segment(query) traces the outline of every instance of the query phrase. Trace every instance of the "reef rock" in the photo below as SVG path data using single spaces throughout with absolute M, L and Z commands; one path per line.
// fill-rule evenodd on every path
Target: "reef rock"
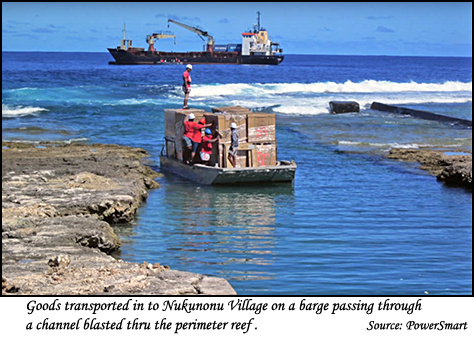
M 35 147 L 30 145 L 3 142 L 2 151 L 2 295 L 70 295 L 129 294 L 171 295 L 184 294 L 235 294 L 234 290 L 225 279 L 172 270 L 166 265 L 147 263 L 139 264 L 115 259 L 110 254 L 120 248 L 121 244 L 111 225 L 131 221 L 140 205 L 148 196 L 147 189 L 160 187 L 154 179 L 160 175 L 141 162 L 148 154 L 143 149 L 101 144 Z
M 462 152 L 459 154 L 449 152 L 444 150 L 420 149 L 403 149 L 395 148 L 390 150 L 388 157 L 394 159 L 412 162 L 420 162 L 420 168 L 426 170 L 433 175 L 437 177 L 437 179 L 444 182 L 448 185 L 462 187 L 472 191 L 472 153 Z

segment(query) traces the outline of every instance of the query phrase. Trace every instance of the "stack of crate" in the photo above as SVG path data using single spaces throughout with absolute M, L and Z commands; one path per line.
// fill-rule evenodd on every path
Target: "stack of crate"
M 230 145 L 230 124 L 234 121 L 237 125 L 237 131 L 239 135 L 239 150 L 237 156 L 238 167 L 249 167 L 272 166 L 276 165 L 277 154 L 275 116 L 275 114 L 251 112 L 249 109 L 239 106 L 234 107 L 228 107 L 212 108 L 213 113 L 218 116 L 218 122 L 219 130 L 222 135 L 221 142 L 228 149 Z M 226 166 L 230 166 L 229 162 Z
M 232 167 L 227 158 L 228 150 L 231 143 L 231 133 L 230 124 L 234 122 L 237 126 L 237 131 L 239 135 L 239 150 L 237 154 L 237 167 L 251 167 L 272 166 L 276 165 L 277 156 L 276 135 L 275 114 L 251 112 L 249 109 L 239 106 L 227 107 L 213 108 L 212 113 L 208 113 L 203 110 L 191 109 L 192 110 L 172 109 L 165 110 L 165 135 L 167 139 L 167 154 L 182 160 L 183 152 L 181 138 L 184 131 L 184 127 L 183 123 L 191 111 L 196 117 L 195 121 L 199 122 L 204 116 L 206 124 L 213 123 L 211 129 L 213 133 L 217 130 L 221 136 L 218 144 L 214 144 L 212 158 L 214 162 L 219 164 L 220 167 Z

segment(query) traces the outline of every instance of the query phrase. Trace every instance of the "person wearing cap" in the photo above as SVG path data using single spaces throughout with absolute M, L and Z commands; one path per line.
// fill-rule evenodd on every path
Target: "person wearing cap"
M 229 148 L 228 159 L 234 168 L 236 167 L 237 161 L 237 153 L 239 145 L 239 138 L 237 130 L 237 126 L 235 122 L 230 123 L 231 133 L 231 144 Z
M 190 113 L 187 120 L 184 121 L 184 133 L 181 139 L 185 142 L 186 148 L 190 151 L 183 151 L 183 160 L 186 164 L 190 164 L 198 147 L 198 143 L 192 141 L 195 139 L 194 135 L 198 130 L 199 132 L 201 127 L 197 124 L 199 123 L 194 122 L 195 116 L 193 113 Z M 191 157 L 189 156 L 191 153 Z
M 206 128 L 212 126 L 212 123 L 208 124 L 201 124 L 194 121 L 195 117 L 194 113 L 189 113 L 187 121 L 184 121 L 184 131 L 182 139 L 185 143 L 186 147 L 189 151 L 183 153 L 183 161 L 187 164 L 192 164 L 192 163 L 202 139 L 202 131 L 201 133 L 202 128 Z M 189 153 L 191 154 L 189 158 Z
M 212 166 L 211 162 L 212 148 L 214 142 L 218 141 L 218 138 L 213 139 L 212 131 L 208 128 L 206 128 L 204 137 L 202 139 L 202 147 L 200 153 L 200 157 L 202 162 L 207 165 L 211 165 Z
M 183 74 L 183 84 L 182 88 L 185 95 L 183 109 L 189 109 L 188 104 L 189 95 L 191 90 L 191 82 L 192 82 L 190 74 L 193 68 L 191 64 L 188 64 L 184 73 Z

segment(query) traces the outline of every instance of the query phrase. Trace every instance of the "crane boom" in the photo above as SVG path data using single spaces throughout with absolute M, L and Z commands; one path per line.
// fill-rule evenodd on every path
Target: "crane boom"
M 154 33 L 153 35 L 152 33 L 152 37 L 154 37 L 156 39 L 173 38 L 177 37 L 176 36 L 171 34 L 158 33 Z
M 155 51 L 154 44 L 157 40 L 161 39 L 170 38 L 176 38 L 176 36 L 171 34 L 159 33 L 154 33 L 150 35 L 147 35 L 146 40 L 147 44 L 148 42 L 149 47 L 148 51 Z M 176 45 L 176 41 L 175 39 L 175 43 Z
M 208 50 L 212 50 L 212 49 L 214 45 L 214 38 L 206 31 L 204 31 L 196 27 L 190 26 L 176 21 L 171 19 L 168 19 L 168 22 L 171 22 L 178 25 L 195 33 L 199 35 L 200 36 L 204 36 L 208 38 L 208 43 L 207 41 L 208 49 Z

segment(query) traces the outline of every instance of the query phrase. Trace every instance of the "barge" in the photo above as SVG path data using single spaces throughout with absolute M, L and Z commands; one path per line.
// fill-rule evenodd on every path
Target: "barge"
M 197 109 L 165 109 L 165 140 L 160 158 L 160 165 L 163 171 L 170 172 L 203 185 L 229 185 L 252 184 L 294 183 L 297 166 L 293 160 L 277 160 L 276 131 L 274 114 L 252 112 L 244 107 L 223 107 L 221 108 L 214 108 L 212 113 Z M 213 124 L 209 128 L 218 140 L 213 145 L 209 163 L 201 163 L 198 149 L 192 165 L 184 163 L 186 148 L 182 143 L 182 138 L 184 131 L 184 123 L 191 112 L 195 117 L 195 121 L 203 121 L 203 124 Z M 227 157 L 230 144 L 230 123 L 236 123 L 239 136 L 239 146 L 236 158 L 236 167 L 233 167 Z

